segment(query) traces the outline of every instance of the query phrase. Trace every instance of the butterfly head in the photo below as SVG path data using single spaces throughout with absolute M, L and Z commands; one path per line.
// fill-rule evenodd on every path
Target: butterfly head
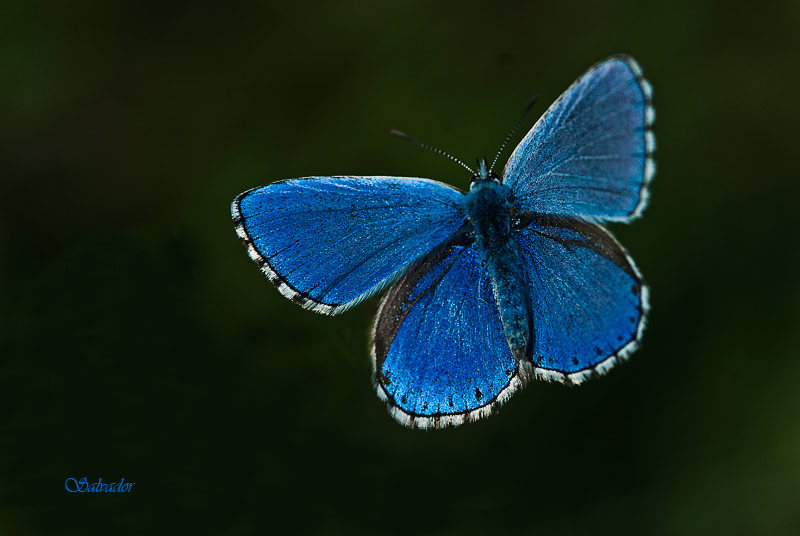
M 474 188 L 478 184 L 482 183 L 485 181 L 491 181 L 496 183 L 500 183 L 500 178 L 496 173 L 492 172 L 490 167 L 488 165 L 485 157 L 478 158 L 478 164 L 476 173 L 472 176 L 471 180 L 470 189 Z

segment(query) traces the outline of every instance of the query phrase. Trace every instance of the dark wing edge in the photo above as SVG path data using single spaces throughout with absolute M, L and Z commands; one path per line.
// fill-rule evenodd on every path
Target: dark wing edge
M 655 136 L 652 127 L 655 120 L 655 110 L 652 104 L 652 85 L 643 76 L 642 70 L 638 63 L 631 57 L 627 55 L 616 55 L 607 59 L 618 59 L 624 61 L 632 71 L 642 92 L 645 102 L 645 150 L 644 179 L 639 194 L 639 202 L 631 213 L 624 221 L 631 221 L 639 218 L 649 202 L 649 186 L 655 174 L 656 170 L 654 155 L 656 148 Z
M 408 269 L 409 263 L 403 266 L 378 284 L 349 302 L 339 305 L 332 305 L 315 300 L 292 286 L 272 267 L 267 259 L 256 248 L 250 235 L 246 229 L 244 218 L 241 213 L 240 204 L 243 199 L 256 190 L 261 190 L 265 186 L 259 186 L 247 190 L 236 196 L 231 203 L 231 215 L 234 222 L 236 235 L 242 240 L 248 255 L 259 267 L 269 280 L 282 295 L 303 308 L 314 312 L 329 315 L 335 315 L 350 309 L 377 294 L 392 284 Z M 436 180 L 412 177 L 416 180 L 422 180 L 453 188 L 449 185 Z M 275 184 L 292 180 L 313 179 L 318 177 L 298 177 L 300 178 L 276 181 L 269 184 Z M 338 176 L 329 176 L 333 178 L 341 178 Z M 350 178 L 350 176 L 342 176 L 342 178 Z
M 373 364 L 373 382 L 379 399 L 384 402 L 390 415 L 400 424 L 408 428 L 425 430 L 430 429 L 439 429 L 449 427 L 455 427 L 480 420 L 490 416 L 497 412 L 516 392 L 524 388 L 534 376 L 535 372 L 533 365 L 529 361 L 519 362 L 517 369 L 506 387 L 490 402 L 483 406 L 462 413 L 427 416 L 418 415 L 407 412 L 394 403 L 393 399 L 386 393 L 378 382 L 375 367 L 375 356 L 373 352 L 372 356 Z
M 316 301 L 293 287 L 272 267 L 267 259 L 256 248 L 250 235 L 245 227 L 245 222 L 240 209 L 241 201 L 253 191 L 261 189 L 263 187 L 256 187 L 245 191 L 235 197 L 231 205 L 231 215 L 234 222 L 237 236 L 242 240 L 248 255 L 258 266 L 268 279 L 283 296 L 304 308 L 315 312 L 330 315 L 334 315 L 347 309 L 370 297 L 365 295 L 359 302 L 336 306 Z
M 563 383 L 569 385 L 579 385 L 585 381 L 605 374 L 616 365 L 624 361 L 639 348 L 646 325 L 650 306 L 649 300 L 650 296 L 649 287 L 645 284 L 641 273 L 632 258 L 627 251 L 605 227 L 597 224 L 584 224 L 590 225 L 596 230 L 602 232 L 622 253 L 629 269 L 635 276 L 640 289 L 639 298 L 639 310 L 640 314 L 634 336 L 621 347 L 602 361 L 594 365 L 572 373 L 566 373 L 533 365 L 533 375 L 535 379 L 540 380 Z
M 510 376 L 508 384 L 496 394 L 493 399 L 481 406 L 464 412 L 448 414 L 421 415 L 403 410 L 385 390 L 379 380 L 377 352 L 377 337 L 378 327 L 387 307 L 394 296 L 403 290 L 403 286 L 407 284 L 413 287 L 413 278 L 424 271 L 426 264 L 434 264 L 441 258 L 437 253 L 442 254 L 446 249 L 448 244 L 444 244 L 406 270 L 404 278 L 382 299 L 372 327 L 369 346 L 372 366 L 372 377 L 373 385 L 380 400 L 384 402 L 389 413 L 397 422 L 407 428 L 427 430 L 458 426 L 485 418 L 495 413 L 518 391 L 524 388 L 535 375 L 534 365 L 528 361 L 517 361 L 514 373 Z

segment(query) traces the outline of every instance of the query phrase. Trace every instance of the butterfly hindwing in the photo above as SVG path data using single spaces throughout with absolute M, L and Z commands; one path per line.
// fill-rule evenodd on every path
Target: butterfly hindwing
M 318 312 L 336 314 L 362 301 L 388 284 L 409 264 L 449 238 L 464 222 L 459 207 L 463 194 L 452 187 L 427 179 L 392 177 L 313 177 L 282 181 L 244 192 L 233 200 L 232 213 L 238 234 L 246 244 L 250 257 L 256 262 L 283 294 L 305 307 Z
M 651 129 L 655 114 L 650 103 L 652 88 L 642 76 L 640 67 L 631 57 L 616 56 L 596 64 L 574 83 L 543 115 L 513 152 L 503 173 L 503 182 L 512 188 L 520 211 L 577 216 L 594 221 L 628 221 L 640 215 L 647 201 L 647 188 L 655 169 L 652 156 L 656 145 Z
M 522 261 L 527 270 L 535 334 L 531 357 L 537 377 L 577 384 L 597 373 L 602 373 L 635 350 L 641 337 L 648 307 L 648 292 L 634 263 L 609 232 L 601 226 L 569 218 L 537 215 L 532 217 L 530 223 L 514 233 Z
M 473 243 L 452 244 L 438 248 L 410 268 L 391 290 L 383 301 L 376 320 L 372 355 L 376 388 L 380 397 L 386 402 L 394 418 L 404 425 L 420 428 L 440 427 L 468 422 L 488 415 L 525 383 L 531 371 L 530 363 L 522 362 L 513 357 L 506 340 L 489 278 Z

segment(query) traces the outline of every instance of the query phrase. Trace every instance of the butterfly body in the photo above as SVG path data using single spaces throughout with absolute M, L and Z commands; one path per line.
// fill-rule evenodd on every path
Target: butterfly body
M 475 177 L 472 182 L 470 190 L 465 196 L 464 203 L 467 224 L 481 254 L 481 260 L 485 265 L 491 281 L 493 293 L 497 303 L 507 341 L 514 356 L 519 359 L 525 359 L 530 333 L 530 307 L 527 289 L 527 276 L 520 262 L 516 243 L 512 233 L 511 214 L 513 210 L 513 192 L 497 179 Z
M 500 177 L 482 159 L 466 193 L 445 184 L 422 178 L 329 176 L 291 179 L 246 191 L 235 198 L 231 209 L 237 232 L 249 254 L 281 293 L 306 309 L 336 315 L 387 288 L 374 322 L 371 354 L 375 389 L 397 422 L 416 428 L 453 426 L 488 416 L 532 378 L 575 384 L 605 372 L 636 350 L 641 339 L 648 309 L 648 290 L 632 259 L 604 226 L 605 222 L 629 222 L 641 215 L 648 198 L 648 186 L 654 174 L 651 89 L 634 59 L 616 55 L 593 66 L 555 101 L 514 150 Z

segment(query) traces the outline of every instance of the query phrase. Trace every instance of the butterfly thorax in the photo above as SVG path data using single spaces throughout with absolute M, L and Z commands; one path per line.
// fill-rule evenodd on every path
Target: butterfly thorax
M 504 242 L 510 235 L 511 214 L 510 210 L 512 197 L 512 192 L 507 186 L 490 179 L 485 180 L 479 179 L 472 182 L 470 190 L 465 197 L 465 211 L 468 220 L 472 225 L 476 235 L 480 235 L 482 240 L 489 240 L 484 244 L 488 246 Z
M 511 190 L 500 182 L 488 179 L 473 179 L 470 190 L 465 196 L 464 207 L 466 217 L 492 283 L 493 292 L 502 318 L 506 339 L 513 354 L 519 359 L 525 358 L 531 332 L 530 323 L 530 309 L 527 290 L 527 276 L 520 261 L 516 242 L 512 234 L 511 221 L 511 213 L 513 196 Z

